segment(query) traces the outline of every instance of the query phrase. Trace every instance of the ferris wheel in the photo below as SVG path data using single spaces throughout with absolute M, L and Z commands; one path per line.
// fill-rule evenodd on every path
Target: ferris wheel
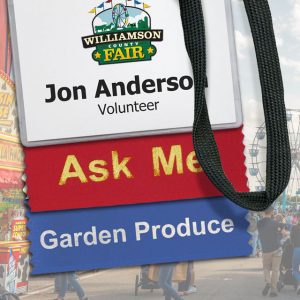
M 291 149 L 292 159 L 292 170 L 289 184 L 286 191 L 287 198 L 292 202 L 300 202 L 300 110 L 292 109 L 287 109 L 287 115 L 288 129 Z M 251 158 L 249 171 L 250 175 L 255 178 L 255 190 L 259 192 L 265 191 L 266 173 L 266 158 L 267 140 L 265 124 L 264 122 L 257 130 L 252 144 L 249 150 L 250 158 Z
M 112 16 L 113 22 L 116 28 L 124 28 L 128 23 L 128 16 L 129 18 L 128 10 L 126 6 L 122 4 L 116 4 L 113 8 L 112 12 Z

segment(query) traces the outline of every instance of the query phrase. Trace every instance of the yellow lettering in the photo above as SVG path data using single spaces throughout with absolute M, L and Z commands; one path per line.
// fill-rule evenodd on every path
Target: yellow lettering
M 116 61 L 121 60 L 125 60 L 125 57 L 121 49 L 119 47 L 116 51 L 115 56 L 113 60 Z
M 7 105 L 12 105 L 13 103 L 14 98 L 13 95 L 8 95 L 7 100 Z
M 12 105 L 13 103 L 14 98 L 13 95 L 7 93 L 1 92 L 0 95 L 0 104 L 8 106 Z
M 71 178 L 80 178 L 78 179 L 82 182 L 80 183 L 87 183 L 88 181 L 77 159 L 75 155 L 68 155 L 63 169 L 59 183 L 59 185 L 65 185 L 68 179 Z M 71 168 L 75 169 L 73 170 L 75 171 L 71 171 Z
M 125 47 L 124 50 L 125 48 L 126 55 L 126 59 L 130 59 L 131 57 L 130 50 L 132 49 L 129 47 Z
M 104 49 L 103 51 L 105 54 L 105 61 L 111 61 L 112 58 L 114 53 L 114 49 Z
M 120 179 L 120 173 L 123 172 L 126 177 L 130 179 L 134 177 L 133 176 L 127 166 L 128 163 L 131 159 L 131 157 L 125 157 L 120 163 L 119 160 L 119 156 L 117 151 L 112 151 L 112 159 L 113 171 L 114 179 Z
M 195 151 L 192 151 L 187 157 L 186 163 L 189 170 L 194 173 L 199 173 L 203 172 L 203 170 L 198 161 L 196 156 Z
M 183 169 L 182 152 L 181 147 L 180 145 L 176 145 L 171 147 L 169 158 L 168 161 L 166 158 L 163 150 L 162 147 L 154 147 L 152 150 L 153 160 L 154 172 L 154 176 L 157 176 L 156 177 L 161 175 L 160 165 L 161 165 L 165 174 L 165 175 L 169 176 L 173 174 L 174 167 L 176 161 L 176 165 L 177 173 L 179 174 L 183 174 Z
M 107 165 L 107 162 L 102 160 L 93 160 L 89 165 L 89 170 L 94 173 L 102 175 L 100 176 L 92 175 L 88 177 L 93 181 L 96 182 L 102 182 L 107 180 L 109 176 L 109 173 L 107 169 L 103 168 L 100 168 Z
M 143 48 L 140 46 L 135 46 L 137 47 L 132 47 L 132 53 L 133 51 L 132 58 L 132 59 L 136 59 L 140 58 L 142 59 L 146 56 L 143 53 Z

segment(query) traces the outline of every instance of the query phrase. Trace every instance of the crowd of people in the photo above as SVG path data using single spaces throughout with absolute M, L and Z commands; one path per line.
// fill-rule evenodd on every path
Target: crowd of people
M 69 290 L 76 292 L 77 295 L 79 300 L 88 300 L 88 298 L 85 294 L 85 292 L 82 287 L 78 280 L 75 272 L 69 272 L 71 273 L 67 273 L 57 274 L 55 278 L 55 291 L 57 292 L 58 296 L 55 300 L 64 300 L 64 298 L 66 294 Z
M 250 224 L 249 231 L 252 235 L 253 257 L 262 257 L 265 286 L 262 292 L 263 296 L 277 297 L 284 287 L 288 285 L 293 286 L 300 296 L 300 212 L 295 209 L 284 211 L 271 207 L 263 213 L 251 213 L 249 218 Z
M 164 296 L 165 300 L 173 300 L 171 299 L 179 300 L 183 300 L 183 297 L 193 293 L 197 292 L 197 289 L 195 285 L 194 263 L 192 261 L 188 263 L 184 263 L 185 269 L 181 275 L 183 275 L 181 280 L 177 280 L 178 284 L 177 288 L 173 285 L 174 277 L 177 271 L 176 267 L 183 264 L 163 264 L 158 266 L 158 285 L 163 291 Z M 182 273 L 182 270 L 179 272 Z
M 141 273 L 140 282 L 138 284 L 141 288 L 150 290 L 159 289 L 163 290 L 163 296 L 165 300 L 183 300 L 182 296 L 186 296 L 198 292 L 195 285 L 194 262 L 188 262 L 184 263 L 143 266 L 141 269 Z M 75 292 L 77 295 L 79 300 L 89 300 L 79 281 L 75 272 L 68 273 L 58 274 L 55 277 L 55 291 L 58 295 L 55 300 L 63 300 L 67 292 Z M 177 282 L 177 287 L 174 286 L 173 282 Z

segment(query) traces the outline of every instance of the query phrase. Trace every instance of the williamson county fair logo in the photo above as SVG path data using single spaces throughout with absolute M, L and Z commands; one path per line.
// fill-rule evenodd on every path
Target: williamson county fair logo
M 113 4 L 113 0 L 107 0 L 91 10 L 89 13 L 95 14 L 92 24 L 94 34 L 82 38 L 83 48 L 96 48 L 92 54 L 93 59 L 101 65 L 110 64 L 130 62 L 146 61 L 151 60 L 157 51 L 156 47 L 151 42 L 159 42 L 163 40 L 163 30 L 155 30 L 151 29 L 151 18 L 146 9 L 151 8 L 148 4 L 135 0 L 120 1 L 116 4 Z M 105 7 L 109 4 L 109 8 Z

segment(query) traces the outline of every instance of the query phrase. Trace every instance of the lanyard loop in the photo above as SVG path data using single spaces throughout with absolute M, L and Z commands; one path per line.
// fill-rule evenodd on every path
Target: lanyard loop
M 195 84 L 195 114 L 193 136 L 195 151 L 200 164 L 208 177 L 225 196 L 238 205 L 244 208 L 255 211 L 262 211 L 268 208 L 284 191 L 288 184 L 291 172 L 291 155 L 284 98 L 284 90 L 271 13 L 267 0 L 244 0 L 245 6 L 249 21 L 255 46 L 262 92 L 267 138 L 266 190 L 262 192 L 237 192 L 225 174 L 222 165 L 218 149 L 210 123 L 205 95 L 206 83 L 206 51 L 205 28 L 201 0 L 179 0 L 186 46 L 192 64 Z

